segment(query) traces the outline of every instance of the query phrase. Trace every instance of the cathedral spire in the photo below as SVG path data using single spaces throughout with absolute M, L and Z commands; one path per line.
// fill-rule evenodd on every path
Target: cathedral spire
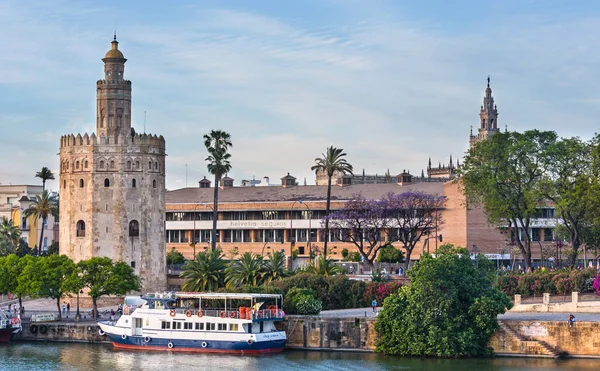
M 471 147 L 476 143 L 498 132 L 497 119 L 498 114 L 496 105 L 494 102 L 494 98 L 492 94 L 492 90 L 490 85 L 491 81 L 490 77 L 488 74 L 484 98 L 480 110 L 480 126 L 476 135 L 473 135 L 471 128 L 470 143 Z

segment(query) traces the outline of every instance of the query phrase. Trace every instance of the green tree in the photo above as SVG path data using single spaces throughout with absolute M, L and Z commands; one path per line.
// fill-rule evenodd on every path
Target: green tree
M 37 219 L 42 219 L 42 224 L 39 242 L 38 247 L 38 254 L 41 254 L 42 244 L 45 229 L 44 226 L 46 223 L 49 215 L 56 217 L 58 214 L 58 210 L 57 201 L 56 197 L 49 194 L 48 191 L 44 190 L 41 195 L 36 195 L 35 198 L 31 200 L 31 204 L 29 208 L 24 212 L 25 217 L 29 217 L 32 216 Z
M 232 146 L 231 137 L 229 133 L 219 130 L 211 130 L 209 134 L 204 134 L 204 143 L 209 155 L 206 159 L 208 171 L 215 176 L 214 189 L 213 216 L 213 227 L 211 241 L 211 248 L 214 252 L 217 248 L 216 246 L 217 240 L 217 225 L 218 203 L 219 182 L 221 181 L 222 177 L 230 171 L 232 167 L 229 160 L 231 155 L 228 151 Z
M 169 265 L 179 264 L 183 264 L 186 260 L 182 253 L 181 253 L 173 247 L 166 255 L 166 263 Z
M 5 218 L 0 221 L 0 243 L 4 242 L 7 245 L 8 251 L 5 251 L 9 253 L 14 253 L 19 248 L 19 244 L 21 232 L 18 226 L 15 225 L 13 221 Z M 8 255 L 7 253 L 3 255 Z
M 226 267 L 221 250 L 199 252 L 195 259 L 186 262 L 180 275 L 185 281 L 182 286 L 182 290 L 187 291 L 215 291 L 222 286 L 224 281 L 223 272 Z
M 272 281 L 278 280 L 287 276 L 285 266 L 285 255 L 280 251 L 276 251 L 267 255 L 269 259 L 265 261 L 263 266 L 264 272 L 263 278 L 265 283 L 268 283 Z
M 35 177 L 42 179 L 43 185 L 43 190 L 45 190 L 45 185 L 47 180 L 54 180 L 55 176 L 54 175 L 50 169 L 46 167 L 42 167 L 41 171 L 36 172 Z
M 344 273 L 344 269 L 340 266 L 334 263 L 334 261 L 325 257 L 325 255 L 323 255 L 318 258 L 316 265 L 312 260 L 306 268 L 306 272 L 313 274 L 325 276 L 330 276 Z
M 598 183 L 598 171 L 592 165 L 594 142 L 585 142 L 578 138 L 563 138 L 552 144 L 546 152 L 545 161 L 545 171 L 541 187 L 542 194 L 554 203 L 555 209 L 562 221 L 563 226 L 567 231 L 572 248 L 571 253 L 566 256 L 569 266 L 574 267 L 583 241 L 584 229 L 589 229 L 596 214 L 594 206 L 600 192 L 600 187 Z
M 519 228 L 529 231 L 538 206 L 542 205 L 545 199 L 540 188 L 541 179 L 544 173 L 545 156 L 549 148 L 556 141 L 557 135 L 553 132 L 541 132 L 537 130 L 533 130 L 522 133 L 515 132 L 497 133 L 489 138 L 478 143 L 469 150 L 462 165 L 458 170 L 459 176 L 458 180 L 462 185 L 468 204 L 482 206 L 489 222 L 509 229 L 514 236 L 513 240 L 517 245 L 524 259 L 526 268 L 531 267 L 531 247 L 532 239 L 530 233 L 521 233 L 523 241 L 517 235 Z
M 377 258 L 377 262 L 382 263 L 401 263 L 404 259 L 404 254 L 400 250 L 396 248 L 391 244 L 386 244 L 381 250 L 380 248 Z
M 338 172 L 352 174 L 353 168 L 351 164 L 347 162 L 344 158 L 347 154 L 341 149 L 331 146 L 327 148 L 326 153 L 322 153 L 322 157 L 315 159 L 315 165 L 311 166 L 311 171 L 322 172 L 326 174 L 328 178 L 327 194 L 326 201 L 325 226 L 325 236 L 329 236 L 329 220 L 331 196 L 332 178 L 335 172 Z M 325 238 L 323 249 L 323 253 L 326 258 L 327 255 L 328 238 Z
M 258 286 L 262 284 L 265 273 L 263 265 L 263 257 L 260 255 L 247 252 L 241 255 L 240 260 L 230 262 L 228 267 L 225 270 L 226 277 L 225 279 L 227 287 L 238 287 L 246 285 L 251 286 Z
M 51 254 L 47 256 L 39 257 L 28 261 L 18 279 L 18 285 L 24 287 L 27 294 L 33 297 L 42 297 L 54 299 L 56 300 L 58 315 L 59 320 L 63 319 L 60 306 L 60 300 L 70 292 L 68 287 L 65 283 L 71 275 L 73 275 L 76 269 L 75 263 L 71 259 L 64 255 Z
M 0 257 L 0 293 L 5 294 L 11 293 L 17 296 L 19 303 L 20 313 L 22 310 L 22 298 L 27 295 L 27 282 L 25 281 L 20 286 L 18 280 L 22 273 L 25 266 L 27 266 L 31 261 L 37 259 L 28 254 L 23 257 L 20 257 L 15 254 L 12 254 L 4 257 Z
M 408 273 L 412 283 L 386 298 L 375 325 L 378 338 L 375 351 L 394 355 L 409 356 L 459 357 L 491 354 L 491 350 L 488 346 L 489 339 L 498 328 L 497 315 L 503 313 L 512 305 L 508 296 L 493 287 L 494 268 L 493 263 L 480 254 L 473 262 L 467 250 L 449 245 L 444 245 L 438 248 L 436 259 L 426 253 L 420 262 L 416 263 Z
M 88 289 L 88 294 L 92 300 L 94 318 L 97 318 L 97 300 L 101 297 L 107 295 L 117 295 L 121 296 L 133 291 L 139 291 L 141 287 L 140 279 L 129 265 L 123 262 L 113 262 L 110 258 L 104 257 L 95 257 L 88 260 L 83 260 L 77 263 L 77 270 L 74 274 L 81 280 L 80 284 L 75 286 L 79 286 Z

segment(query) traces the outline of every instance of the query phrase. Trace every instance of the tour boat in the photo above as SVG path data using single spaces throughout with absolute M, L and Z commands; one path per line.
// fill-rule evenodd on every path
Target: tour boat
M 282 296 L 275 294 L 206 293 L 179 292 L 175 293 L 159 293 L 142 296 L 143 304 L 138 306 L 125 304 L 122 316 L 116 321 L 98 321 L 99 335 L 107 335 L 115 348 L 216 353 L 256 354 L 282 352 L 287 339 L 286 333 L 277 329 L 274 322 L 283 320 Z
M 22 330 L 21 321 L 19 315 L 11 315 L 0 309 L 0 343 L 6 343 L 10 341 L 14 335 Z

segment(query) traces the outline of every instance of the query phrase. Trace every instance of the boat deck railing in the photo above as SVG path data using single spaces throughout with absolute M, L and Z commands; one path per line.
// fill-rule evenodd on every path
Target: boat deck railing
M 252 320 L 255 321 L 283 319 L 284 313 L 281 309 L 264 309 L 256 311 L 252 310 L 249 310 L 241 312 L 238 310 L 212 309 L 200 310 L 193 308 L 185 309 L 187 308 L 176 308 L 172 309 L 174 312 L 173 317 L 177 314 L 182 314 L 188 317 L 206 317 L 238 319 Z M 132 308 L 128 308 L 131 314 L 136 307 Z M 124 313 L 128 313 L 127 309 Z

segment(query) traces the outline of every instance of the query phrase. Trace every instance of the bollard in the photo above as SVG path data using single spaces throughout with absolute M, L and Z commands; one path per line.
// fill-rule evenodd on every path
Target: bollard
M 579 292 L 572 292 L 572 303 L 575 304 L 575 308 L 577 306 L 578 302 L 578 296 Z
M 517 306 L 521 305 L 521 296 L 520 294 L 516 294 L 515 296 L 514 294 L 514 305 Z
M 550 304 L 550 294 L 548 293 L 543 293 L 543 304 L 547 305 Z

